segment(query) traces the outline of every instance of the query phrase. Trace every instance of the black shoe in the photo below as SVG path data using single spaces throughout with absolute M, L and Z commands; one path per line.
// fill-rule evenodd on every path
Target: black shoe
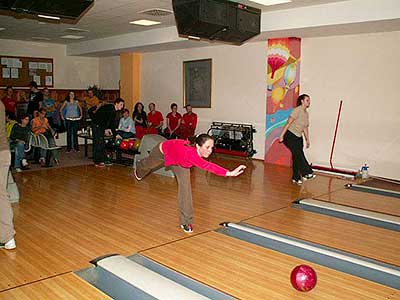
M 317 175 L 310 173 L 312 174 L 307 174 L 302 178 L 305 180 L 310 180 L 315 178 L 316 176 Z

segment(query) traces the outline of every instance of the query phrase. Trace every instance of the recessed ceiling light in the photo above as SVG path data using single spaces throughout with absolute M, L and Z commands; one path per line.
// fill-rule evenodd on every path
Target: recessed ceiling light
M 38 24 L 43 25 L 45 25 L 49 23 L 39 21 Z
M 51 16 L 47 15 L 38 15 L 38 17 L 43 18 L 55 20 L 60 20 L 60 17 Z
M 275 5 L 280 4 L 292 2 L 291 0 L 251 0 L 249 1 L 253 2 L 267 6 Z
M 6 29 L 7 28 L 0 28 L 0 31 L 2 31 Z
M 30 39 L 37 40 L 46 40 L 47 41 L 52 40 L 50 38 L 42 37 L 33 37 Z
M 61 38 L 68 39 L 80 39 L 85 38 L 85 36 L 73 35 L 63 35 L 65 36 L 61 36 Z
M 128 22 L 131 24 L 145 26 L 150 26 L 160 24 L 161 22 L 149 20 L 143 19 L 139 20 Z
M 80 32 L 89 32 L 89 30 L 77 28 L 78 27 L 72 27 L 65 29 L 69 31 Z

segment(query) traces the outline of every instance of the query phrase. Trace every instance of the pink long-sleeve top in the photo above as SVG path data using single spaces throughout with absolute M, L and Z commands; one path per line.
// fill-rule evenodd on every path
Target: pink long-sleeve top
M 172 140 L 167 140 L 162 143 L 162 149 L 164 154 L 165 166 L 177 165 L 185 168 L 189 168 L 195 166 L 201 169 L 206 170 L 219 176 L 226 176 L 228 170 L 213 163 L 207 161 L 200 157 L 198 153 L 196 147 L 189 146 L 189 141 L 177 139 Z

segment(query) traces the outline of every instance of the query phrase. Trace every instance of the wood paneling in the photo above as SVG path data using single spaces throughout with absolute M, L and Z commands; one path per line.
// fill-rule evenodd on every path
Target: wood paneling
M 353 300 L 357 299 L 370 300 L 379 300 L 386 299 L 391 296 L 400 299 L 395 294 L 397 290 L 337 271 L 283 254 L 213 232 L 200 235 L 146 251 L 142 254 L 197 280 L 223 291 L 239 299 L 282 300 L 314 299 L 323 300 L 328 299 Z M 295 266 L 304 263 L 311 265 L 317 273 L 318 281 L 315 289 L 307 293 L 301 293 L 292 288 L 290 281 L 290 273 Z

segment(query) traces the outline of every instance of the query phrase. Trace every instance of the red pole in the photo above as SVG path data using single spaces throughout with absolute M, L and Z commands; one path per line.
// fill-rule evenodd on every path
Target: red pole
M 334 150 L 336 139 L 338 127 L 341 113 L 342 103 L 343 101 L 341 100 L 340 102 L 338 114 L 336 124 L 335 130 L 334 137 L 331 149 L 330 158 L 330 165 L 333 170 L 333 168 L 332 159 L 334 151 Z

